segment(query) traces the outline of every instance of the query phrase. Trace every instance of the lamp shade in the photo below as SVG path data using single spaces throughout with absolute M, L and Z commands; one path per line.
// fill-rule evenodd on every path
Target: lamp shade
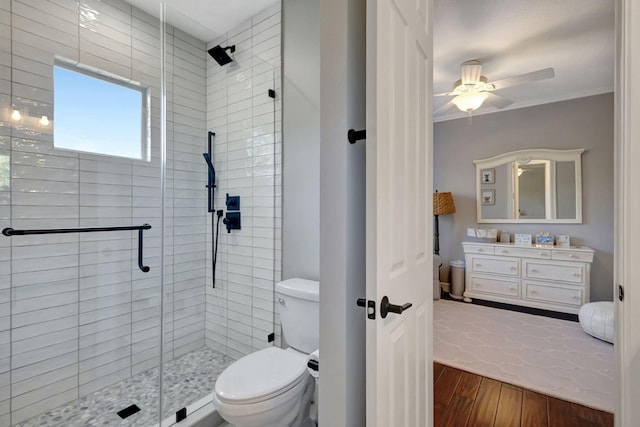
M 470 112 L 478 109 L 487 98 L 488 94 L 485 92 L 471 92 L 467 93 L 464 93 L 455 97 L 452 101 L 461 111 Z
M 455 207 L 453 197 L 451 192 L 438 192 L 436 191 L 433 195 L 433 215 L 444 215 L 451 214 L 455 213 Z

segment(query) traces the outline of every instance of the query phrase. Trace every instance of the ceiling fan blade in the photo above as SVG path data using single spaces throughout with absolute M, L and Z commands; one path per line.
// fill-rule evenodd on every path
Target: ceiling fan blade
M 502 109 L 512 104 L 514 102 L 510 100 L 490 92 L 487 92 L 488 96 L 487 101 L 493 106 L 499 109 Z
M 454 105 L 453 102 L 453 100 L 450 100 L 450 101 L 441 106 L 434 111 L 433 114 L 443 112 L 448 109 L 452 106 Z
M 555 76 L 554 68 L 548 68 L 539 70 L 514 76 L 504 79 L 488 83 L 494 86 L 494 90 L 496 90 L 514 86 L 528 82 L 537 80 L 541 80 L 551 78 Z

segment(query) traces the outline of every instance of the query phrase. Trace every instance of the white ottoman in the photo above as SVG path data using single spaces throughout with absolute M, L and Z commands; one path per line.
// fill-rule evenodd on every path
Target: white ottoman
M 588 334 L 610 343 L 614 343 L 615 328 L 614 303 L 606 301 L 588 303 L 582 306 L 579 311 L 579 321 L 584 331 Z

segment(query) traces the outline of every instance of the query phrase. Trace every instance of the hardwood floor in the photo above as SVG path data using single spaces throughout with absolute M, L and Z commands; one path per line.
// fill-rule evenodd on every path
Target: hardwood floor
M 613 426 L 613 414 L 597 410 L 541 394 L 525 389 L 436 363 L 434 363 L 434 427 L 492 427 L 514 426 L 521 427 L 608 427 Z

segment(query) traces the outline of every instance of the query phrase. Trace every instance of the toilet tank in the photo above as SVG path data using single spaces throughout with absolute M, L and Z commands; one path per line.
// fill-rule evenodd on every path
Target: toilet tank
M 297 278 L 292 278 L 276 284 L 276 308 L 280 316 L 284 338 L 288 345 L 301 352 L 310 353 L 319 348 L 319 282 Z

